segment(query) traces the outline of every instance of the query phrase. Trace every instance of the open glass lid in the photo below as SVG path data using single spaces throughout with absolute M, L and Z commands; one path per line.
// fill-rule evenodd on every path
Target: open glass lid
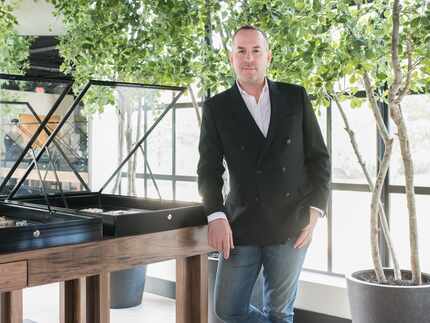
M 0 74 L 0 120 L 1 124 L 0 131 L 0 194 L 3 198 L 7 196 L 22 177 L 30 164 L 34 154 L 40 152 L 50 133 L 58 124 L 60 117 L 73 100 L 71 93 L 72 80 L 49 79 Z M 19 194 L 28 194 L 37 191 L 37 185 L 33 185 L 33 181 L 39 179 L 32 174 L 18 190 Z M 42 169 L 48 169 L 49 162 L 46 157 L 40 160 L 39 165 Z M 50 180 L 50 175 L 46 173 L 46 179 Z
M 29 149 L 26 159 L 19 162 L 24 171 L 23 176 L 13 184 L 9 179 L 7 195 L 7 199 L 31 195 L 44 195 L 48 205 L 50 195 L 61 195 L 65 200 L 68 194 L 95 192 L 121 195 L 142 196 L 144 187 L 139 184 L 139 174 L 148 174 L 152 184 L 157 188 L 157 184 L 153 178 L 150 163 L 145 152 L 150 148 L 146 138 L 155 139 L 171 135 L 172 112 L 186 88 L 180 87 L 90 80 L 73 102 L 68 104 L 66 109 L 57 109 L 55 113 L 55 125 L 49 135 L 45 136 L 40 148 Z M 155 157 L 163 159 L 163 155 Z

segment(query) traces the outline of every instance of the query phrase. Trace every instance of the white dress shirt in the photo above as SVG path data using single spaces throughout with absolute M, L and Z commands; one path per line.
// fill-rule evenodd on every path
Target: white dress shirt
M 247 108 L 264 137 L 267 137 L 268 130 L 270 122 L 271 111 L 271 107 L 268 84 L 266 79 L 258 101 L 256 99 L 253 95 L 248 94 L 240 85 L 238 81 L 236 81 L 237 86 Z M 225 212 L 218 211 L 213 213 L 208 216 L 208 222 L 211 222 L 217 219 L 227 219 Z M 315 209 L 320 212 L 321 215 L 323 215 L 323 211 L 317 208 L 311 206 L 311 208 Z

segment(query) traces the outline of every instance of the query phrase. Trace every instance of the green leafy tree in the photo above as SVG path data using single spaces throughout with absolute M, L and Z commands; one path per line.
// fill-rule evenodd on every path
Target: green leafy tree
M 60 53 L 65 59 L 62 68 L 66 73 L 71 73 L 80 84 L 91 78 L 97 78 L 148 83 L 176 84 L 189 84 L 196 75 L 195 70 L 201 68 L 198 59 L 204 35 L 204 16 L 200 15 L 203 4 L 199 1 L 150 1 L 146 0 L 136 1 L 74 1 L 52 0 L 58 13 L 63 16 L 66 32 L 60 39 Z
M 401 111 L 401 101 L 407 93 L 430 89 L 430 11 L 425 2 L 416 0 L 403 0 L 401 8 L 397 1 L 378 0 L 374 1 L 294 0 L 262 0 L 220 1 L 208 0 L 148 1 L 115 1 L 51 0 L 65 21 L 66 33 L 61 39 L 60 51 L 64 59 L 63 70 L 73 74 L 79 85 L 90 78 L 186 85 L 198 81 L 201 97 L 208 88 L 214 93 L 230 85 L 234 78 L 227 59 L 232 33 L 242 24 L 254 24 L 268 33 L 274 59 L 270 68 L 270 76 L 275 79 L 304 85 L 314 98 L 316 108 L 327 106 L 331 100 L 339 108 L 356 154 L 372 193 L 372 257 L 379 282 L 386 282 L 379 255 L 378 236 L 380 222 L 395 267 L 396 279 L 400 279 L 400 272 L 380 199 L 381 188 L 389 165 L 392 141 L 396 138 L 385 128 L 376 101 L 386 102 L 397 131 L 405 167 L 407 202 L 410 217 L 411 265 L 415 282 L 420 283 L 421 276 L 418 255 L 415 206 L 413 188 L 413 169 L 406 126 Z M 385 152 L 378 176 L 373 182 L 348 123 L 347 115 L 340 105 L 343 100 L 349 99 L 353 108 L 359 108 L 363 101 L 356 98 L 357 93 L 363 86 L 379 132 L 385 143 Z
M 0 73 L 22 74 L 28 67 L 28 62 L 29 48 L 31 40 L 30 38 L 18 35 L 15 29 L 17 23 L 16 19 L 12 13 L 14 7 L 13 6 L 2 1 L 0 1 Z
M 146 83 L 171 84 L 189 84 L 193 82 L 197 69 L 203 69 L 196 53 L 201 53 L 204 36 L 204 15 L 200 15 L 204 5 L 201 1 L 84 1 L 65 1 L 53 0 L 57 13 L 63 16 L 66 32 L 60 39 L 60 53 L 64 58 L 63 71 L 72 75 L 76 81 L 76 91 L 89 79 L 104 79 Z M 102 92 L 97 88 L 90 89 L 90 93 L 84 97 L 87 115 L 101 110 L 107 105 L 114 103 L 114 98 L 109 89 L 104 88 Z M 124 98 L 116 102 L 120 130 L 131 129 L 126 125 L 131 119 L 132 109 L 127 109 Z M 131 147 L 130 133 L 124 133 L 128 151 Z M 124 131 L 120 131 L 119 141 L 123 142 Z M 136 191 L 132 186 L 128 192 Z
M 421 273 L 418 254 L 415 202 L 413 186 L 413 168 L 406 125 L 401 110 L 401 103 L 404 96 L 412 91 L 422 91 L 430 87 L 430 69 L 430 10 L 424 1 L 402 1 L 402 7 L 395 1 L 374 1 L 370 3 L 359 1 L 275 1 L 248 0 L 239 2 L 228 2 L 236 13 L 225 20 L 226 27 L 244 23 L 256 24 L 269 33 L 275 59 L 271 68 L 271 75 L 277 79 L 303 84 L 314 97 L 317 105 L 327 105 L 329 99 L 334 100 L 339 109 L 341 100 L 351 99 L 353 107 L 359 107 L 362 101 L 355 97 L 361 84 L 364 88 L 379 132 L 385 143 L 385 152 L 378 176 L 374 183 L 369 177 L 350 128 L 348 129 L 355 152 L 362 166 L 372 192 L 371 223 L 372 258 L 375 266 L 375 272 L 379 282 L 386 282 L 379 253 L 378 238 L 379 229 L 378 214 L 380 219 L 390 252 L 396 266 L 398 266 L 388 231 L 388 226 L 382 212 L 380 197 L 382 187 L 389 165 L 393 136 L 385 127 L 377 105 L 377 100 L 388 103 L 391 119 L 395 122 L 405 168 L 407 200 L 410 224 L 411 265 L 414 283 L 421 283 Z M 400 270 L 396 269 L 396 279 L 400 279 Z
M 245 24 L 256 25 L 268 33 L 274 58 L 269 73 L 275 79 L 304 85 L 314 98 L 316 107 L 328 106 L 330 99 L 340 109 L 357 158 L 361 165 L 372 194 L 371 225 L 372 259 L 374 263 L 377 280 L 383 283 L 387 282 L 382 266 L 378 242 L 380 229 L 378 218 L 395 268 L 395 279 L 400 281 L 400 270 L 380 198 L 382 186 L 389 166 L 393 139 L 399 140 L 405 170 L 411 255 L 411 266 L 414 284 L 421 284 L 421 272 L 418 253 L 415 201 L 413 186 L 413 167 L 406 125 L 401 110 L 401 102 L 405 95 L 411 92 L 420 92 L 430 89 L 430 11 L 427 3 L 415 0 L 403 1 L 401 8 L 397 1 L 321 1 L 317 0 L 311 1 L 276 0 L 268 2 L 263 0 L 245 0 L 241 1 L 225 1 L 217 7 L 218 13 L 212 13 L 212 27 L 221 35 L 224 50 L 228 51 L 227 41 L 238 26 Z M 380 135 L 385 143 L 385 154 L 377 177 L 374 182 L 370 176 L 360 152 L 352 130 L 349 126 L 347 116 L 340 105 L 343 100 L 350 99 L 352 108 L 359 108 L 364 101 L 355 96 L 363 86 Z M 376 101 L 386 102 L 392 119 L 396 125 L 397 138 L 390 133 L 384 124 Z M 214 69 L 212 78 L 219 79 L 222 72 Z

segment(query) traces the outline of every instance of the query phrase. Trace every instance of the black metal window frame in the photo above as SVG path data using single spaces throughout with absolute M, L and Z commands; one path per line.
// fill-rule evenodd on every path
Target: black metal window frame
M 179 103 L 172 110 L 172 165 L 171 174 L 162 174 L 152 173 L 155 179 L 163 180 L 172 182 L 172 191 L 173 199 L 176 199 L 177 181 L 193 183 L 197 181 L 197 176 L 176 175 L 176 109 L 193 109 L 192 103 Z M 327 213 L 327 220 L 325 223 L 328 241 L 326 250 L 327 270 L 320 270 L 308 268 L 303 269 L 307 271 L 339 277 L 344 277 L 343 273 L 334 272 L 333 243 L 334 230 L 333 223 L 332 193 L 329 198 Z M 405 193 L 405 185 L 390 185 L 389 181 L 390 175 L 389 173 L 384 184 L 382 197 L 386 214 L 390 223 L 390 194 L 395 193 Z M 331 192 L 336 191 L 361 192 L 370 192 L 367 184 L 359 184 L 343 182 L 335 182 L 331 180 Z M 326 142 L 330 155 L 333 156 L 332 131 L 333 116 L 332 115 L 332 101 L 326 109 Z M 385 242 L 380 236 L 381 252 L 384 266 L 390 266 L 390 261 Z M 383 155 L 384 147 L 380 137 L 377 133 L 375 139 L 377 142 L 377 160 L 381 160 Z M 148 193 L 147 186 L 147 181 L 151 179 L 145 166 L 145 172 L 136 174 L 138 178 L 143 178 L 145 187 L 145 198 Z M 389 126 L 388 113 L 388 107 L 386 103 L 378 102 L 380 108 L 387 126 Z M 417 195 L 430 195 L 430 187 L 424 186 L 416 186 L 415 191 Z M 356 93 L 356 97 L 362 98 L 366 97 L 364 90 Z M 147 118 L 145 114 L 145 128 Z M 412 93 L 415 94 L 425 94 L 423 93 Z M 152 153 L 148 150 L 148 154 Z
M 172 194 L 174 201 L 176 198 L 177 181 L 193 183 L 197 181 L 197 176 L 177 175 L 176 170 L 176 109 L 193 109 L 192 103 L 178 103 L 173 106 L 172 111 L 171 125 L 172 129 L 172 153 L 171 174 L 152 174 L 155 179 L 170 181 L 172 182 Z M 344 275 L 340 273 L 333 272 L 333 233 L 334 235 L 333 224 L 332 194 L 330 194 L 327 213 L 326 229 L 328 241 L 326 253 L 327 259 L 327 270 L 304 269 L 308 271 L 340 276 Z M 390 174 L 389 173 L 384 184 L 382 196 L 385 210 L 389 223 L 390 221 L 390 194 L 405 193 L 405 185 L 389 185 Z M 39 78 L 11 75 L 0 74 L 0 77 L 7 80 L 21 81 L 33 81 L 59 83 L 66 83 L 67 89 L 64 93 L 69 93 L 73 80 L 65 78 L 64 79 L 54 78 Z M 335 182 L 331 181 L 331 191 L 369 192 L 367 184 L 355 184 L 343 182 Z M 326 123 L 326 142 L 331 157 L 333 148 L 332 141 L 332 101 L 327 108 Z M 151 178 L 145 163 L 144 174 L 140 173 L 136 174 L 138 178 L 144 178 L 144 190 L 145 198 L 148 194 L 148 186 L 147 181 Z M 390 261 L 385 243 L 381 236 L 381 252 L 383 256 L 383 266 L 390 266 Z M 389 126 L 388 109 L 387 104 L 382 102 L 378 102 L 380 108 L 387 126 Z M 382 142 L 378 135 L 376 135 L 377 147 L 377 160 L 381 160 L 383 155 L 384 147 Z M 430 195 L 430 187 L 426 186 L 416 186 L 415 191 L 417 195 Z M 144 129 L 146 133 L 148 127 L 147 118 L 147 109 L 144 112 Z M 95 84 L 103 85 L 112 84 L 112 82 L 108 82 L 91 80 Z M 145 158 L 147 159 L 150 153 L 147 149 L 147 141 L 144 142 Z M 360 91 L 354 96 L 362 98 L 366 97 L 364 91 Z M 117 85 L 132 86 L 135 84 L 120 82 L 113 82 Z M 412 95 L 417 94 L 426 94 L 424 93 L 412 93 Z
M 171 181 L 172 185 L 172 194 L 173 200 L 176 200 L 176 187 L 177 181 L 195 183 L 197 182 L 197 176 L 183 175 L 177 174 L 176 169 L 176 125 L 176 109 L 194 109 L 191 103 L 177 103 L 172 107 L 171 111 L 172 115 L 171 122 L 172 149 L 172 153 L 171 174 L 162 174 L 152 173 L 153 179 L 158 180 Z M 144 141 L 144 150 L 148 152 L 145 155 L 146 160 L 145 162 L 144 173 L 137 173 L 136 177 L 144 180 L 144 193 L 145 197 L 148 197 L 148 179 L 152 180 L 150 173 L 149 175 L 148 162 L 147 164 L 148 157 L 151 152 L 147 150 L 148 141 Z M 146 132 L 148 125 L 148 110 L 144 109 L 144 132 Z M 201 103 L 198 104 L 199 108 L 201 108 Z
M 327 271 L 305 268 L 306 271 L 327 274 L 335 276 L 343 277 L 344 274 L 333 271 L 334 260 L 333 255 L 333 237 L 334 233 L 333 220 L 333 208 L 332 191 L 364 192 L 370 192 L 369 188 L 367 184 L 360 184 L 341 182 L 334 182 L 331 179 L 331 190 L 328 203 L 326 229 L 327 231 L 327 248 L 326 252 L 327 258 Z M 390 195 L 394 193 L 405 193 L 405 185 L 390 185 L 390 172 L 389 170 L 382 191 L 382 199 L 386 216 L 390 225 Z M 332 107 L 333 103 L 331 100 L 327 109 L 326 126 L 326 140 L 327 146 L 330 156 L 333 156 L 332 133 L 333 118 L 332 117 Z M 390 267 L 391 263 L 386 243 L 381 233 L 379 237 L 383 267 Z M 377 168 L 379 171 L 379 161 L 383 159 L 384 145 L 381 137 L 377 132 L 375 139 L 377 143 L 376 161 L 378 161 Z M 386 127 L 390 126 L 388 113 L 388 107 L 387 103 L 378 101 L 378 105 L 381 111 Z M 418 195 L 430 195 L 430 187 L 426 186 L 415 186 L 415 193 Z M 365 91 L 360 91 L 355 94 L 356 97 L 363 98 L 367 97 Z M 411 93 L 411 95 L 421 95 L 426 93 Z

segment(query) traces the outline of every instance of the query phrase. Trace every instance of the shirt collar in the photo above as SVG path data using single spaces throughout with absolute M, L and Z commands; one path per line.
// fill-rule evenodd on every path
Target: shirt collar
M 268 85 L 267 78 L 265 78 L 264 81 L 264 85 L 262 91 L 260 95 L 260 97 L 265 93 L 268 91 Z M 246 92 L 240 85 L 238 81 L 236 79 L 236 83 L 239 90 L 242 95 L 251 96 L 251 95 Z

